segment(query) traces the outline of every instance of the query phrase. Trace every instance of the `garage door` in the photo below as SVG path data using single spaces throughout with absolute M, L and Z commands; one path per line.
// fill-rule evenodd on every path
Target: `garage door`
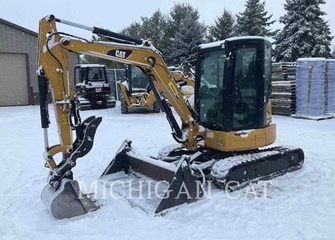
M 27 71 L 26 56 L 23 54 L 0 54 L 0 106 L 23 105 L 28 105 L 28 88 Z

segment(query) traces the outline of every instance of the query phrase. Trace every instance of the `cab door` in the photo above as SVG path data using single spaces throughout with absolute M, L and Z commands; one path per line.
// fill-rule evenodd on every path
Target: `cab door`
M 229 75 L 225 77 L 227 80 L 226 97 L 227 95 L 226 104 L 226 116 L 228 116 L 226 120 L 226 131 L 233 131 L 262 128 L 265 127 L 265 114 L 266 104 L 264 100 L 265 93 L 264 90 L 264 56 L 263 52 L 264 46 L 264 40 L 261 39 L 249 40 L 230 42 L 228 40 L 227 45 L 229 62 L 226 73 Z

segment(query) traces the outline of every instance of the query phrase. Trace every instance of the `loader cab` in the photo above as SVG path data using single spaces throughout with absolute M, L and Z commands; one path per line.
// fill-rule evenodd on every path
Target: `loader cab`
M 148 87 L 149 83 L 149 76 L 143 72 L 140 68 L 134 65 L 130 65 L 126 64 L 125 67 L 125 79 L 128 83 L 128 94 L 130 95 L 133 93 L 141 92 L 145 92 L 149 91 Z
M 267 105 L 271 91 L 271 43 L 264 38 L 260 37 L 240 37 L 238 38 L 230 38 L 223 41 L 200 45 L 196 72 L 196 88 L 195 105 L 196 109 L 199 114 L 199 121 L 202 126 L 212 130 L 228 132 L 233 131 L 264 128 L 267 123 Z
M 99 95 L 111 94 L 111 88 L 109 84 L 106 72 L 106 69 L 104 65 L 96 64 L 80 64 L 75 66 L 74 72 L 75 86 L 77 94 L 86 97 L 90 98 Z
M 104 65 L 92 64 L 81 64 L 75 66 L 75 84 L 81 83 L 85 84 L 89 84 L 91 82 L 102 82 L 107 84 L 108 82 L 105 66 Z
M 80 64 L 75 66 L 74 73 L 75 85 L 75 89 L 78 100 L 80 104 L 80 110 L 85 110 L 101 108 L 111 108 L 115 107 L 116 103 L 115 97 L 111 93 L 111 87 L 108 81 L 105 65 L 95 64 Z

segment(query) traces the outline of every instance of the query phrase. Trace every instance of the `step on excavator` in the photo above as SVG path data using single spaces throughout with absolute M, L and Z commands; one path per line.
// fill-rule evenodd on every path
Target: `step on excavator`
M 100 180 L 106 182 L 114 180 L 121 176 L 130 177 L 138 181 L 148 179 L 166 183 L 162 197 L 155 201 L 155 214 L 165 213 L 170 208 L 197 201 L 204 196 L 204 186 L 211 183 L 230 192 L 242 188 L 248 183 L 275 177 L 301 168 L 304 161 L 304 152 L 299 147 L 276 146 L 264 149 L 276 141 L 276 126 L 272 121 L 270 96 L 271 90 L 271 43 L 263 37 L 246 37 L 232 38 L 199 46 L 196 66 L 194 106 L 183 96 L 161 54 L 149 40 L 139 40 L 100 28 L 85 26 L 49 15 L 40 20 L 39 39 L 38 75 L 40 94 L 41 125 L 44 130 L 46 167 L 49 168 L 48 183 L 42 191 L 42 201 L 53 216 L 60 219 L 81 215 L 99 208 L 98 204 L 88 195 L 82 193 L 77 181 L 73 179 L 73 172 L 77 159 L 86 155 L 93 146 L 94 136 L 102 118 L 93 116 L 81 121 L 74 93 L 70 88 L 68 76 L 68 53 L 73 52 L 88 54 L 118 62 L 137 66 L 149 76 L 149 84 L 172 129 L 172 136 L 180 147 L 164 150 L 156 157 L 144 156 L 134 152 L 131 141 L 125 140 L 110 163 L 101 175 Z M 51 85 L 56 122 L 60 141 L 57 145 L 49 146 L 48 135 L 49 122 L 47 96 L 49 83 Z M 63 32 L 58 32 L 57 25 L 61 23 L 88 30 L 95 34 L 110 38 L 111 42 L 99 42 L 91 41 Z M 55 161 L 55 154 L 61 154 L 61 160 Z M 76 134 L 76 139 L 72 140 L 72 133 Z M 180 120 L 175 119 L 175 115 L 179 115 Z

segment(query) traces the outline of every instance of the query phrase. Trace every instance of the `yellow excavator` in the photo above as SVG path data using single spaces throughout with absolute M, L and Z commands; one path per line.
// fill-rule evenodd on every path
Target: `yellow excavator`
M 135 112 L 146 112 L 150 111 L 156 113 L 160 113 L 160 107 L 153 93 L 150 89 L 148 77 L 149 77 L 146 73 L 142 72 L 141 69 L 133 65 L 125 64 L 125 81 L 118 81 L 118 87 L 121 94 L 121 113 L 125 114 L 131 112 L 131 111 Z
M 181 146 L 162 153 L 156 158 L 137 154 L 132 150 L 131 140 L 125 140 L 101 176 L 102 180 L 119 174 L 138 177 L 142 176 L 167 183 L 167 188 L 155 211 L 159 213 L 169 208 L 196 201 L 204 196 L 204 186 L 213 182 L 217 187 L 229 190 L 239 189 L 251 182 L 274 177 L 301 168 L 304 160 L 304 154 L 301 148 L 277 146 L 269 148 L 262 148 L 274 143 L 276 136 L 276 126 L 272 121 L 270 97 L 271 89 L 271 43 L 262 37 L 250 37 L 232 38 L 199 46 L 196 68 L 194 108 L 190 105 L 179 89 L 160 52 L 152 45 L 150 41 L 135 39 L 96 27 L 88 27 L 49 15 L 40 20 L 39 41 L 38 77 L 40 93 L 40 100 L 41 123 L 44 130 L 46 167 L 49 167 L 48 183 L 42 191 L 42 201 L 53 216 L 60 219 L 81 215 L 100 207 L 88 196 L 81 193 L 78 182 L 73 179 L 72 169 L 76 164 L 77 159 L 86 155 L 92 149 L 95 133 L 103 118 L 93 116 L 81 121 L 76 101 L 76 96 L 69 83 L 68 54 L 72 52 L 82 53 L 137 66 L 149 76 L 149 84 L 160 106 L 164 111 L 172 129 L 172 136 Z M 56 26 L 61 23 L 81 28 L 109 38 L 111 42 L 94 42 L 66 33 L 58 31 Z M 49 83 L 51 87 L 56 121 L 60 143 L 51 147 L 48 143 L 48 132 L 49 122 L 47 96 Z M 57 163 L 55 154 L 61 154 L 62 158 Z M 179 115 L 181 124 L 175 119 L 175 114 Z M 77 134 L 74 141 L 72 137 L 73 133 Z
M 118 84 L 119 90 L 121 94 L 121 113 L 125 114 L 131 112 L 146 112 L 151 111 L 155 113 L 160 113 L 160 105 L 156 100 L 153 92 L 150 87 L 149 80 L 150 76 L 135 65 L 131 65 L 125 64 L 125 81 L 119 81 Z M 187 70 L 183 68 L 183 64 L 177 68 L 171 69 L 170 67 L 169 69 L 174 80 L 184 96 L 189 97 L 193 96 L 194 92 L 194 76 L 191 72 L 191 68 Z

